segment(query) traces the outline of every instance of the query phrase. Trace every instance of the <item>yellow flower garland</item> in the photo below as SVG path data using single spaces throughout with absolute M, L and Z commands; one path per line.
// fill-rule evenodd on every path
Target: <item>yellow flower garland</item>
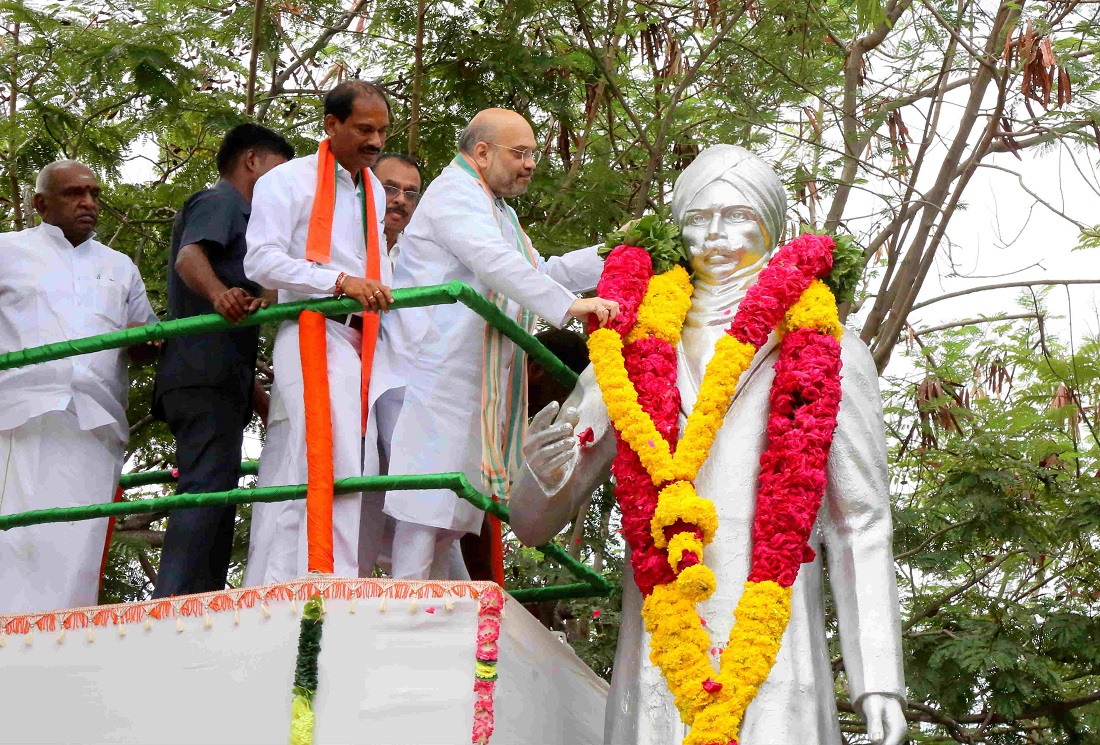
M 683 267 L 676 265 L 673 269 L 651 278 L 642 303 L 639 307 L 638 316 L 635 326 L 627 338 L 627 344 L 651 335 L 667 340 L 674 348 L 679 344 L 684 318 L 690 306 L 692 291 L 690 276 Z
M 664 483 L 672 480 L 673 466 L 671 450 L 667 441 L 661 436 L 652 420 L 639 403 L 636 389 L 629 379 L 625 366 L 622 337 L 612 329 L 602 328 L 594 331 L 589 338 L 590 358 L 611 420 L 639 457 L 646 470 L 655 483 Z
M 835 298 L 831 290 L 820 280 L 814 280 L 796 303 L 787 313 L 777 332 L 781 338 L 786 335 L 787 331 L 804 328 L 811 329 L 830 335 L 839 340 L 843 333 L 843 327 L 839 320 Z
M 717 673 L 709 661 L 710 635 L 699 625 L 697 603 L 710 597 L 716 587 L 713 571 L 701 563 L 681 570 L 675 582 L 656 586 L 643 603 L 642 616 L 651 638 L 650 660 L 662 670 L 684 722 L 693 727 L 682 745 L 705 745 L 728 742 L 736 737 L 745 712 L 774 665 L 790 615 L 792 589 L 772 581 L 747 582 L 734 614 L 736 621 Z M 706 369 L 696 403 L 674 455 L 639 402 L 637 393 L 626 372 L 622 338 L 609 328 L 593 332 L 589 344 L 594 369 L 613 424 L 640 459 L 649 476 L 661 489 L 651 528 L 656 545 L 668 548 L 670 565 L 677 570 L 685 550 L 699 554 L 718 528 L 714 503 L 697 495 L 692 483 L 709 454 L 741 375 L 751 364 L 757 350 L 727 334 L 722 336 Z M 628 338 L 630 342 L 650 334 L 678 344 L 690 298 L 690 284 L 684 285 L 686 274 L 680 267 L 653 278 L 638 312 L 638 323 Z M 843 332 L 833 294 L 824 283 L 816 279 L 788 312 L 776 332 L 780 337 L 797 328 L 811 328 L 839 338 Z M 680 520 L 699 527 L 704 538 L 681 532 L 666 540 L 664 529 Z

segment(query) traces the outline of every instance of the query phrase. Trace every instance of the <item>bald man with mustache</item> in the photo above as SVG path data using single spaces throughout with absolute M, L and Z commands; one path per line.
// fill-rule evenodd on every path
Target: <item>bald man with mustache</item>
M 100 186 L 95 174 L 78 161 L 64 160 L 46 165 L 38 175 L 33 203 L 42 223 L 36 227 L 0 235 L 0 349 L 9 351 L 112 332 L 157 321 L 137 268 L 129 257 L 97 241 L 94 230 L 98 222 Z M 37 509 L 110 503 L 118 484 L 129 428 L 126 412 L 129 383 L 124 350 L 113 349 L 0 372 L 0 515 Z M 100 564 L 106 534 L 107 519 L 29 526 L 0 533 L 0 613 L 24 613 L 96 604 Z
M 593 314 L 603 325 L 618 313 L 618 304 L 597 298 L 578 299 L 576 294 L 594 289 L 603 267 L 594 247 L 545 260 L 534 250 L 507 199 L 526 193 L 541 155 L 531 125 L 517 112 L 492 108 L 477 114 L 461 134 L 458 155 L 427 188 L 405 232 L 394 275 L 394 286 L 407 287 L 463 281 L 531 331 L 537 317 L 558 328 Z M 524 354 L 465 305 L 455 304 L 406 309 L 384 318 L 375 369 L 376 419 L 380 454 L 388 460 L 389 474 L 463 472 L 475 488 L 505 499 L 518 457 L 527 416 Z M 467 579 L 456 539 L 467 533 L 480 533 L 484 514 L 448 490 L 393 491 L 384 496 L 384 512 L 395 520 L 392 572 L 397 579 Z M 382 539 L 360 533 L 366 549 L 359 558 L 364 570 Z M 382 509 L 381 494 L 364 500 L 364 511 Z M 363 519 L 362 526 L 380 521 Z

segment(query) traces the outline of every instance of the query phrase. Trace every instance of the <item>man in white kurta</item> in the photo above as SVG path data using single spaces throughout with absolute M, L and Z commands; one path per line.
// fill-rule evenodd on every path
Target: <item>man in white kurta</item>
M 460 140 L 460 152 L 480 169 L 481 179 L 452 164 L 430 184 L 404 234 L 394 280 L 399 288 L 462 281 L 483 295 L 494 289 L 509 300 L 505 312 L 514 317 L 521 305 L 557 328 L 574 318 L 598 311 L 603 321 L 618 308 L 598 299 L 578 300 L 574 293 L 594 288 L 603 264 L 592 247 L 546 261 L 538 257 L 533 267 L 521 253 L 513 219 L 503 199 L 524 193 L 533 173 L 537 153 L 531 126 L 515 112 L 487 110 L 473 119 Z M 391 442 L 390 474 L 464 473 L 475 487 L 482 490 L 482 394 L 486 321 L 460 303 L 402 310 L 384 317 L 372 389 L 405 389 Z M 455 539 L 467 532 L 479 533 L 484 514 L 447 490 L 393 491 L 386 495 L 385 512 L 397 520 L 393 554 L 393 576 L 403 579 L 447 578 L 448 566 L 461 566 Z M 508 341 L 507 355 L 515 349 Z
M 369 169 L 384 144 L 390 111 L 380 88 L 358 81 L 348 81 L 331 90 L 325 101 L 325 129 L 337 163 L 329 264 L 320 264 L 306 259 L 306 243 L 318 177 L 318 154 L 294 160 L 267 172 L 256 184 L 247 236 L 248 247 L 244 265 L 249 278 L 267 289 L 277 289 L 280 303 L 334 295 L 343 273 L 342 290 L 376 312 L 382 308 L 378 300 L 388 295 L 392 272 L 386 253 L 382 221 L 385 210 L 384 189 Z M 272 388 L 267 437 L 260 460 L 258 483 L 262 486 L 306 484 L 307 480 L 304 395 L 297 320 L 282 322 L 276 336 L 273 357 L 276 378 Z M 362 321 L 354 315 L 326 320 L 328 369 L 333 435 L 334 475 L 336 479 L 363 476 L 363 441 L 361 399 Z M 254 505 L 249 552 L 244 581 L 249 585 L 286 581 L 305 575 L 307 568 L 305 500 Z M 335 495 L 333 508 L 334 570 L 338 576 L 357 577 L 361 493 Z M 367 251 L 363 186 L 352 176 L 368 168 L 381 253 L 380 281 L 364 279 Z
M 905 735 L 900 613 L 891 547 L 892 534 L 885 439 L 876 367 L 857 333 L 846 332 L 842 341 L 842 398 L 829 459 L 826 493 L 809 543 L 817 558 L 802 566 L 793 588 L 791 615 L 774 668 L 747 709 L 738 740 L 741 745 L 841 745 L 825 622 L 823 576 L 826 562 L 852 704 L 867 718 L 870 740 L 877 745 L 899 745 Z M 681 397 L 680 432 L 697 399 L 703 371 L 748 288 L 753 284 L 783 228 L 785 196 L 781 182 L 766 163 L 737 146 L 721 145 L 703 151 L 676 181 L 671 209 L 692 254 L 694 293 L 679 347 L 677 384 Z M 715 645 L 714 663 L 729 637 L 734 612 L 749 572 L 760 457 L 766 445 L 765 429 L 778 346 L 773 340 L 763 347 L 740 379 L 731 406 L 695 483 L 699 494 L 715 503 L 720 526 L 704 557 L 717 579 L 717 591 L 698 608 Z M 514 533 L 529 546 L 549 540 L 566 524 L 593 489 L 605 481 L 617 448 L 606 406 L 590 366 L 555 422 L 556 404 L 535 416 L 525 451 L 528 460 L 513 491 L 511 514 Z M 606 718 L 606 745 L 676 745 L 687 732 L 661 673 L 649 659 L 650 638 L 641 619 L 642 598 L 629 568 L 624 574 L 622 621 Z M 590 446 L 580 448 L 573 433 L 591 427 L 595 437 Z
M 99 187 L 93 172 L 77 162 L 60 161 L 44 168 L 38 179 L 34 204 L 43 222 L 36 228 L 0 235 L 0 350 L 10 351 L 116 331 L 157 321 L 136 266 L 129 258 L 95 240 Z M 127 419 L 128 371 L 123 349 L 116 349 L 0 372 L 0 514 L 111 502 L 117 485 L 129 430 Z M 107 519 L 16 528 L 0 533 L 0 613 L 17 613 L 95 605 Z
M 422 179 L 416 161 L 400 153 L 382 153 L 371 169 L 383 185 L 386 197 L 385 232 L 390 267 L 395 266 L 401 250 L 402 237 L 421 197 Z M 372 577 L 376 565 L 391 572 L 391 552 L 395 521 L 383 513 L 385 492 L 364 492 L 360 524 L 359 572 L 361 576 Z M 375 389 L 376 396 L 385 396 L 380 405 L 373 399 L 370 407 L 364 445 L 364 474 L 388 474 L 391 440 L 404 391 L 403 387 L 393 387 L 386 390 Z

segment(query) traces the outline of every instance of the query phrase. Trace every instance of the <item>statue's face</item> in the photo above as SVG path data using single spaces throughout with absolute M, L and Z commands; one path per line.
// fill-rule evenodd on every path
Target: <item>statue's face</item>
M 716 181 L 703 189 L 688 206 L 683 215 L 680 226 L 684 243 L 691 251 L 693 271 L 705 282 L 720 283 L 728 279 L 740 270 L 757 262 L 767 254 L 768 242 L 759 216 L 737 188 L 725 181 Z

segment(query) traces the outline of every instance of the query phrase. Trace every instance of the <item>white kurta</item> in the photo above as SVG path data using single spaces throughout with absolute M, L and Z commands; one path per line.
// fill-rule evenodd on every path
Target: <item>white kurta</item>
M 124 350 L 116 349 L 0 372 L 0 515 L 35 509 L 112 502 L 121 469 L 124 445 L 130 434 L 125 410 L 128 402 L 128 370 Z M 0 235 L 3 269 L 0 273 L 0 353 L 120 330 L 128 326 L 157 322 L 136 267 L 129 258 L 91 238 L 74 248 L 58 227 L 44 224 L 27 230 Z M 107 520 L 17 528 L 0 534 L 0 612 L 25 612 L 95 604 Z
M 365 276 L 366 246 L 360 197 L 350 173 L 339 166 L 329 264 L 321 265 L 305 260 L 305 247 L 317 178 L 317 154 L 279 165 L 259 180 L 254 193 L 247 236 L 248 248 L 244 264 L 247 276 L 262 286 L 279 291 L 279 303 L 331 295 L 340 271 L 359 277 Z M 260 486 L 303 484 L 307 482 L 303 388 L 297 321 L 286 321 L 278 328 L 273 355 L 275 373 L 265 446 L 260 459 L 258 482 Z M 363 476 L 361 408 L 361 334 L 330 319 L 326 325 L 330 397 L 332 412 L 335 479 Z M 306 574 L 305 500 L 254 505 L 245 583 L 250 585 L 290 580 Z M 335 572 L 342 576 L 357 576 L 361 494 L 336 495 L 333 510 Z M 381 252 L 380 273 L 382 284 L 392 285 L 392 268 L 388 260 L 383 229 L 385 198 L 381 183 L 370 171 Z
M 462 471 L 476 488 L 482 488 L 481 406 L 485 321 L 465 306 L 457 303 L 402 310 L 384 317 L 375 371 L 379 388 L 406 386 L 404 402 L 392 439 L 391 475 Z M 478 181 L 456 167 L 448 167 L 430 184 L 403 235 L 401 253 L 395 271 L 396 287 L 433 285 L 458 280 L 485 295 L 491 288 L 511 299 L 506 312 L 515 317 L 521 304 L 557 328 L 565 324 L 575 293 L 594 289 L 603 266 L 594 246 L 530 265 L 518 250 L 514 230 L 502 200 L 491 201 Z M 480 532 L 483 514 L 448 490 L 388 492 L 385 502 L 385 512 L 398 520 L 455 531 Z
M 803 565 L 793 589 L 792 613 L 774 669 L 747 711 L 739 740 L 740 745 L 840 745 L 833 679 L 825 634 L 822 552 L 828 565 L 842 651 L 853 703 L 867 693 L 883 693 L 905 699 L 900 642 L 900 615 L 891 547 L 892 537 L 884 430 L 876 370 L 868 351 L 856 334 L 848 333 L 842 343 L 842 401 L 830 456 L 827 490 L 810 545 L 819 554 L 813 563 Z M 699 494 L 716 502 L 720 529 L 704 558 L 716 574 L 718 591 L 699 607 L 719 654 L 733 624 L 733 612 L 748 574 L 759 460 L 766 443 L 765 431 L 769 396 L 778 349 L 764 349 L 741 379 L 736 396 L 696 482 Z M 667 745 L 680 742 L 686 731 L 660 672 L 649 660 L 649 637 L 641 620 L 641 596 L 629 571 L 625 574 L 622 622 L 607 713 L 606 743 L 610 745 Z M 580 406 L 579 431 L 591 425 L 597 440 L 584 450 L 568 484 L 552 496 L 545 494 L 525 467 L 514 489 L 511 507 L 513 528 L 522 539 L 539 541 L 557 530 L 591 490 L 604 479 L 615 452 L 614 432 L 590 367 L 565 406 Z M 683 402 L 681 429 L 696 396 L 681 347 L 679 381 Z

